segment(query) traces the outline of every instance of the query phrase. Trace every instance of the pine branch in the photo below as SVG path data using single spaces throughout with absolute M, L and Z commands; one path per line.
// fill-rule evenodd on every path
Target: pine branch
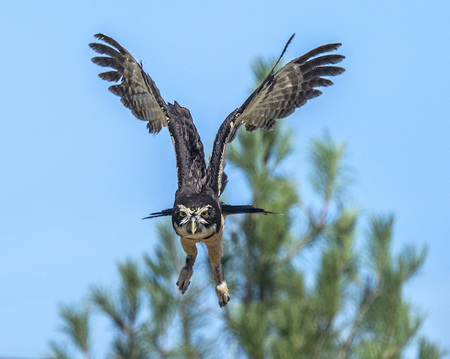
M 302 209 L 307 213 L 311 227 L 311 230 L 295 245 L 291 249 L 286 255 L 279 260 L 279 263 L 283 264 L 289 262 L 293 258 L 305 247 L 309 244 L 315 239 L 316 239 L 325 227 L 325 218 L 328 216 L 329 202 L 326 198 L 323 201 L 321 213 L 318 220 L 315 219 L 313 215 L 311 210 L 301 202 L 300 204 Z
M 318 359 L 324 344 L 326 340 L 330 335 L 330 327 L 331 329 L 334 321 L 335 315 L 333 315 L 327 320 L 327 324 L 325 328 L 321 333 L 319 338 L 314 348 L 314 354 L 313 359 Z
M 355 335 L 360 325 L 364 319 L 368 311 L 374 302 L 380 294 L 382 286 L 382 282 L 381 277 L 377 280 L 377 284 L 375 288 L 367 298 L 367 296 L 362 304 L 353 324 L 349 334 L 342 346 L 340 351 L 337 358 L 342 359 L 346 358 L 349 349 Z
M 313 227 L 311 231 L 304 236 L 287 254 L 278 261 L 279 264 L 283 264 L 287 263 L 293 258 L 305 247 L 313 241 L 320 234 L 324 227 Z
M 60 309 L 60 315 L 64 322 L 62 328 L 62 332 L 66 333 L 76 347 L 82 352 L 85 359 L 90 359 L 89 330 L 89 312 L 88 308 L 83 308 L 79 309 L 74 307 L 62 306 Z
M 419 353 L 418 358 L 421 359 L 440 359 L 447 355 L 448 351 L 441 348 L 437 344 L 433 343 L 427 339 L 425 338 L 420 338 L 419 343 Z

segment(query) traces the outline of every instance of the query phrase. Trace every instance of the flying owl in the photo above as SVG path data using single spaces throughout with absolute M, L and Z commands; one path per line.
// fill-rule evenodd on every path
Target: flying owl
M 228 179 L 224 171 L 227 145 L 234 139 L 238 130 L 243 125 L 247 131 L 254 131 L 258 129 L 271 130 L 278 119 L 287 117 L 309 100 L 323 94 L 316 88 L 329 86 L 334 83 L 326 77 L 340 75 L 345 69 L 333 65 L 342 61 L 345 56 L 328 53 L 339 48 L 341 44 L 336 43 L 320 46 L 289 62 L 276 72 L 276 68 L 294 35 L 288 41 L 275 65 L 263 81 L 241 106 L 231 112 L 221 125 L 215 138 L 212 152 L 207 166 L 201 140 L 188 109 L 180 106 L 175 100 L 174 104 L 165 102 L 151 77 L 143 69 L 142 63 L 138 63 L 129 52 L 113 39 L 103 34 L 95 34 L 96 38 L 105 43 L 92 43 L 88 45 L 96 52 L 106 56 L 93 57 L 92 61 L 99 66 L 112 68 L 114 70 L 100 73 L 99 78 L 113 82 L 120 82 L 109 87 L 110 91 L 121 98 L 121 102 L 139 119 L 147 122 L 147 127 L 150 133 L 158 133 L 164 126 L 168 128 L 175 149 L 178 186 L 172 208 L 150 214 L 147 218 L 171 216 L 174 230 L 179 235 L 182 247 L 186 254 L 186 263 L 181 270 L 176 284 L 183 295 L 188 288 L 197 254 L 196 244 L 201 241 L 206 245 L 215 283 L 215 289 L 220 307 L 226 306 L 230 298 L 221 265 L 222 250 L 222 239 L 226 215 L 249 213 L 271 214 L 271 212 L 249 205 L 229 205 L 221 202 L 220 198 Z

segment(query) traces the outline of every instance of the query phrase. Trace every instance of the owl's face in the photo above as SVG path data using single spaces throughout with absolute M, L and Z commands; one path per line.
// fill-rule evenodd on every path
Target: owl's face
M 194 239 L 205 239 L 213 235 L 219 231 L 221 226 L 221 214 L 219 206 L 212 198 L 201 195 L 196 195 L 178 199 L 173 207 L 172 222 L 173 226 L 178 235 Z

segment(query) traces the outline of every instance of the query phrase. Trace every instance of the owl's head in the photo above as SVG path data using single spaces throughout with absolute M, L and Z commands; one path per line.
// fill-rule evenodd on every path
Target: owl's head
M 211 236 L 219 231 L 222 224 L 221 211 L 218 203 L 210 196 L 199 194 L 178 198 L 174 205 L 172 215 L 172 221 L 173 227 L 177 234 L 184 237 L 188 237 L 194 239 L 203 239 Z

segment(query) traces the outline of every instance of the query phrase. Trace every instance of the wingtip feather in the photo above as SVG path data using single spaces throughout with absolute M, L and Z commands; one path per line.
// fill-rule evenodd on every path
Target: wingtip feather
M 117 41 L 110 37 L 102 33 L 98 33 L 93 36 L 99 40 L 103 41 L 112 46 L 118 50 L 123 54 L 124 53 L 128 53 Z
M 98 34 L 94 34 L 93 36 L 98 39 L 101 40 L 105 37 L 106 37 L 108 36 L 102 33 L 96 33 Z

